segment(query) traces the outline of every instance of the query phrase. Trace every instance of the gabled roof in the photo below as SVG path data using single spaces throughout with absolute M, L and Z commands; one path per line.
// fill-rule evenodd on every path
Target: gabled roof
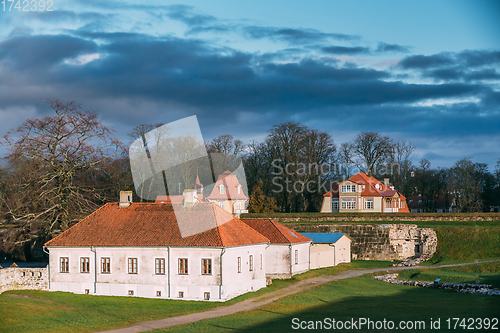
M 261 218 L 263 219 L 242 219 L 243 222 L 264 236 L 269 239 L 271 244 L 294 244 L 299 243 L 310 242 L 311 240 L 303 235 L 288 228 L 279 223 L 276 222 L 271 219 Z
M 226 171 L 219 176 L 215 184 L 211 193 L 207 198 L 209 200 L 248 200 L 248 197 L 244 193 L 242 189 L 240 189 L 240 193 L 238 193 L 238 187 L 241 186 L 235 174 L 229 171 Z M 225 186 L 225 193 L 221 194 L 220 191 L 220 187 L 221 185 Z
M 354 240 L 351 237 L 344 233 L 301 233 L 306 237 L 312 239 L 313 243 L 325 243 L 330 244 L 335 243 L 341 238 L 345 235 L 347 237 L 352 241 Z
M 268 243 L 268 239 L 241 221 L 231 215 L 214 203 L 198 203 L 191 207 L 184 207 L 178 204 L 166 203 L 161 204 L 151 203 L 132 203 L 127 207 L 119 207 L 118 203 L 108 203 L 97 210 L 58 236 L 46 243 L 45 246 L 77 247 L 102 246 L 133 246 L 144 247 L 167 246 L 212 247 L 225 247 L 264 243 Z M 186 237 L 182 237 L 175 217 L 173 205 L 179 205 L 175 207 L 176 213 L 187 214 L 193 220 L 193 224 L 210 222 L 217 226 L 209 230 Z

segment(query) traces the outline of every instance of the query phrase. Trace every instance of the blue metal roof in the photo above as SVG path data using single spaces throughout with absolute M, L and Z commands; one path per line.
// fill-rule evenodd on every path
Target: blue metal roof
M 303 235 L 311 239 L 315 243 L 334 243 L 338 241 L 343 235 L 347 235 L 344 233 L 300 233 Z

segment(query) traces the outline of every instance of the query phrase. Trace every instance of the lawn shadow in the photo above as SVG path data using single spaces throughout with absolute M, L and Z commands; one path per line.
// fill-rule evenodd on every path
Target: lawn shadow
M 337 301 L 331 301 L 319 300 L 325 304 L 303 311 L 297 312 L 291 315 L 282 315 L 275 319 L 244 328 L 243 332 L 277 332 L 298 331 L 291 325 L 305 321 L 307 326 L 311 320 L 315 326 L 317 321 L 322 322 L 326 317 L 338 321 L 356 321 L 360 318 L 370 319 L 374 322 L 383 320 L 392 321 L 397 325 L 402 321 L 423 321 L 426 326 L 422 332 L 430 331 L 430 321 L 441 317 L 441 330 L 449 331 L 445 326 L 447 318 L 497 318 L 500 311 L 500 297 L 463 294 L 450 290 L 440 290 L 418 287 L 402 287 L 401 292 L 388 296 L 362 297 L 350 297 Z M 362 332 L 385 331 L 364 327 L 364 330 L 355 330 Z M 341 332 L 350 332 L 354 330 L 335 329 Z M 398 329 L 400 333 L 408 330 Z M 330 330 L 327 326 L 322 328 Z M 434 328 L 433 331 L 440 331 Z

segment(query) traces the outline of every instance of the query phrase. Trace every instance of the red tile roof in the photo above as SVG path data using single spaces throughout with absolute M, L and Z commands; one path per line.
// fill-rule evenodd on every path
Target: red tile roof
M 229 171 L 226 171 L 219 176 L 210 195 L 206 198 L 209 200 L 248 200 L 248 198 L 244 193 L 240 188 L 240 193 L 238 193 L 238 188 L 240 184 L 235 174 Z M 221 184 L 222 185 L 226 186 L 224 195 L 220 193 L 220 188 Z
M 201 221 L 213 221 L 214 228 L 182 239 L 174 212 L 173 204 L 169 203 L 158 204 L 154 203 L 133 203 L 128 207 L 119 207 L 118 203 L 108 203 L 97 210 L 58 236 L 46 243 L 45 246 L 77 246 L 141 246 L 145 247 L 156 246 L 226 247 L 270 242 L 268 239 L 238 219 L 228 213 L 214 203 L 198 203 L 191 207 L 176 206 L 176 212 L 191 214 L 194 223 Z M 224 223 L 228 218 L 227 213 L 231 216 L 229 222 Z
M 155 203 L 183 203 L 184 199 L 184 195 L 158 195 L 155 201 Z M 198 201 L 202 202 L 204 199 L 203 194 L 198 193 L 197 196 Z
M 309 242 L 312 240 L 292 230 L 286 227 L 281 224 L 276 222 L 271 219 L 242 219 L 242 221 L 270 240 L 271 244 L 293 244 L 300 243 Z

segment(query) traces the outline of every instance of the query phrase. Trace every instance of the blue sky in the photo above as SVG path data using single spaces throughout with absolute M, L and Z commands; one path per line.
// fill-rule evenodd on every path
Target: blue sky
M 273 124 L 293 120 L 330 133 L 337 144 L 350 140 L 363 131 L 377 131 L 397 139 L 411 140 L 417 147 L 414 162 L 422 158 L 430 159 L 432 167 L 448 167 L 463 156 L 474 156 L 474 161 L 488 163 L 491 170 L 500 156 L 500 22 L 500 1 L 493 1 L 274 1 L 150 1 L 146 2 L 96 1 L 54 1 L 51 11 L 21 11 L 0 7 L 0 129 L 2 135 L 28 118 L 41 116 L 49 112 L 45 100 L 52 97 L 77 101 L 98 112 L 105 123 L 115 129 L 118 137 L 127 142 L 127 134 L 137 124 L 167 122 L 197 114 L 205 140 L 223 134 L 230 134 L 246 142 L 263 139 Z

